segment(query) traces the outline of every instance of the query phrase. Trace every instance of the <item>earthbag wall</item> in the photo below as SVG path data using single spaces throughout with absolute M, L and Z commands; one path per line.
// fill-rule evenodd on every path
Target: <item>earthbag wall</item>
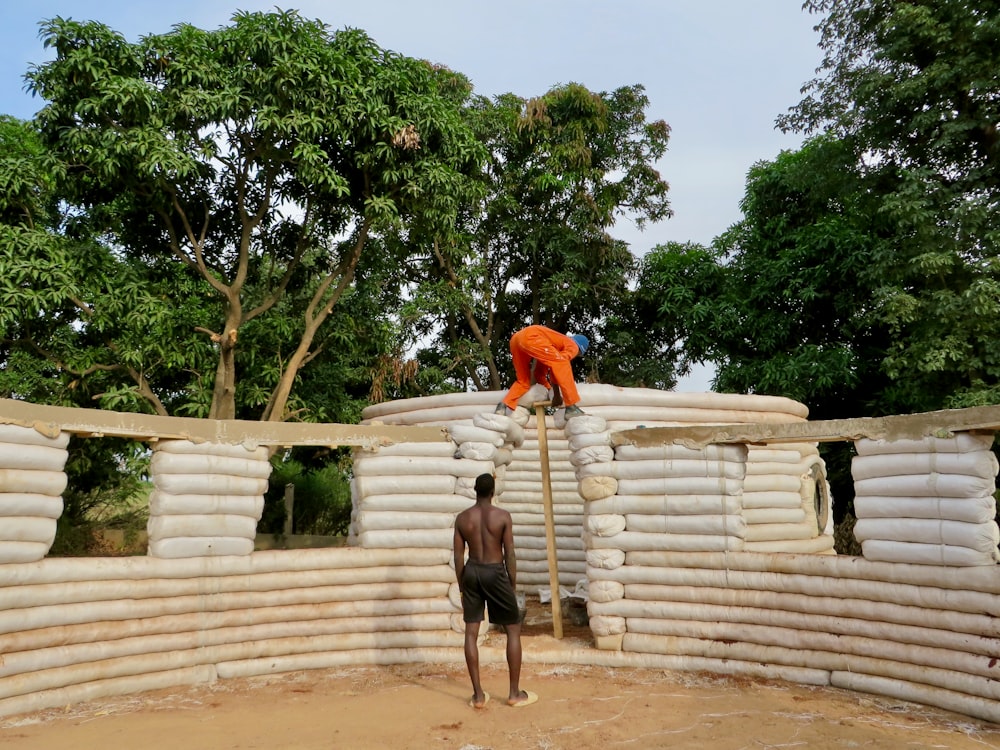
M 0 716 L 31 711 L 106 696 L 212 681 L 222 678 L 326 667 L 455 660 L 464 639 L 451 628 L 457 609 L 447 594 L 454 579 L 447 550 L 412 549 L 371 550 L 335 549 L 259 552 L 244 556 L 161 559 L 146 557 L 95 559 L 47 559 L 31 564 L 0 565 Z

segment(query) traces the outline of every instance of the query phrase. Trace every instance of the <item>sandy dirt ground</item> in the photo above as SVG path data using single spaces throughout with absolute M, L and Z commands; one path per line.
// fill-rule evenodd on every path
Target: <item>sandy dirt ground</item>
M 1000 747 L 1000 726 L 896 700 L 840 690 L 702 674 L 646 670 L 524 664 L 521 686 L 540 694 L 539 703 L 515 709 L 506 705 L 507 677 L 505 665 L 483 665 L 483 684 L 493 698 L 482 711 L 466 705 L 472 691 L 463 664 L 313 670 L 274 676 L 219 681 L 213 684 L 95 701 L 0 719 L 0 747 L 21 750 L 82 750 L 182 748 L 186 750 L 331 750 L 335 748 L 390 748 L 397 750 L 593 750 L 663 748 L 709 750 L 780 748 L 853 748 L 981 750 Z M 524 649 L 551 645 L 551 637 L 528 621 Z M 504 635 L 491 631 L 485 645 L 503 647 Z M 568 628 L 567 639 L 587 636 Z

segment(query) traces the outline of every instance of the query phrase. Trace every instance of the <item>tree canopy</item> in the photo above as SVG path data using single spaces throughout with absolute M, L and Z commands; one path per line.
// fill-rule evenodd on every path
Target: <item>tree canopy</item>
M 878 200 L 880 221 L 894 225 L 892 241 L 882 242 L 872 260 L 882 281 L 874 295 L 875 311 L 892 334 L 881 363 L 901 402 L 916 409 L 998 402 L 1000 396 L 1000 268 L 997 264 L 1000 214 L 1000 86 L 996 74 L 1000 58 L 1000 12 L 994 4 L 973 0 L 924 0 L 902 3 L 879 0 L 815 0 L 805 4 L 810 10 L 826 14 L 819 27 L 825 55 L 819 76 L 805 87 L 806 97 L 778 122 L 783 128 L 809 132 L 824 130 L 849 143 L 858 156 L 858 166 Z
M 514 331 L 528 324 L 543 324 L 560 330 L 586 332 L 596 343 L 587 356 L 595 365 L 604 347 L 598 342 L 603 319 L 626 293 L 637 263 L 627 244 L 612 235 L 615 222 L 625 216 L 640 226 L 671 216 L 667 183 L 653 166 L 666 150 L 670 130 L 665 122 L 647 120 L 648 99 L 640 85 L 597 93 L 575 83 L 556 87 L 535 99 L 506 94 L 491 100 L 476 96 L 469 102 L 468 117 L 489 155 L 481 180 L 483 196 L 468 204 L 453 232 L 434 235 L 425 264 L 411 269 L 415 275 L 410 317 L 432 342 L 424 357 L 435 361 L 457 381 L 481 389 L 500 389 L 506 382 L 500 372 L 510 364 L 507 343 Z
M 45 148 L 58 164 L 59 191 L 81 231 L 102 240 L 102 247 L 66 267 L 69 278 L 49 275 L 45 285 L 55 297 L 74 306 L 78 324 L 45 354 L 62 370 L 83 377 L 98 373 L 109 381 L 101 392 L 127 407 L 222 418 L 249 415 L 279 420 L 289 416 L 292 385 L 305 365 L 322 356 L 334 364 L 344 337 L 366 331 L 365 344 L 383 343 L 386 320 L 377 314 L 378 284 L 354 284 L 362 266 L 368 279 L 381 273 L 377 266 L 405 263 L 405 257 L 386 257 L 393 244 L 384 240 L 408 220 L 443 229 L 455 223 L 458 195 L 483 158 L 483 149 L 467 124 L 452 90 L 462 81 L 452 72 L 382 49 L 358 29 L 335 32 L 294 12 L 237 13 L 231 25 L 209 32 L 184 24 L 132 44 L 101 23 L 54 19 L 42 24 L 42 37 L 56 57 L 28 73 L 31 89 L 48 102 L 36 118 Z M 346 314 L 339 331 L 327 321 L 346 298 L 372 316 Z M 239 370 L 252 370 L 254 388 L 239 388 Z

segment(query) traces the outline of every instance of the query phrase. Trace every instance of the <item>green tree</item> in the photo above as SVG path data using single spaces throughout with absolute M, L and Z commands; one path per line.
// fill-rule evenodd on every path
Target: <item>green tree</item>
M 882 0 L 810 0 L 805 7 L 826 15 L 819 26 L 825 55 L 819 76 L 807 85 L 805 99 L 778 122 L 782 128 L 810 133 L 825 130 L 856 145 L 859 168 L 877 187 L 881 221 L 893 224 L 893 241 L 880 244 L 871 262 L 882 282 L 875 293 L 873 314 L 884 321 L 893 337 L 881 358 L 884 373 L 891 379 L 895 402 L 916 409 L 1000 402 L 1000 233 L 1000 81 L 995 74 L 1000 64 L 1000 9 L 993 3 L 970 0 L 920 0 L 905 3 Z
M 587 331 L 596 341 L 598 324 L 616 299 L 625 294 L 637 264 L 626 243 L 612 236 L 616 221 L 626 216 L 639 226 L 671 216 L 666 183 L 652 165 L 665 153 L 670 130 L 664 121 L 648 121 L 645 113 L 649 103 L 641 86 L 623 87 L 609 93 L 595 93 L 578 84 L 568 84 L 531 100 L 508 93 L 492 100 L 477 96 L 468 102 L 469 119 L 490 154 L 481 185 L 483 196 L 471 195 L 453 232 L 432 237 L 425 263 L 416 270 L 411 316 L 420 331 L 433 339 L 422 356 L 459 383 L 482 390 L 500 388 L 506 383 L 501 373 L 509 358 L 507 343 L 511 334 L 524 325 L 537 322 L 562 330 Z M 590 359 L 601 350 L 598 344 L 587 354 Z
M 292 387 L 304 366 L 323 358 L 331 368 L 342 353 L 335 346 L 359 324 L 348 312 L 329 336 L 322 332 L 346 299 L 365 307 L 379 295 L 376 288 L 358 289 L 359 268 L 404 262 L 385 253 L 407 246 L 382 240 L 415 216 L 427 227 L 454 224 L 459 190 L 483 154 L 446 85 L 452 78 L 426 63 L 383 50 L 359 30 L 335 32 L 294 12 L 236 13 L 232 25 L 208 32 L 186 25 L 130 43 L 103 24 L 57 18 L 42 24 L 44 43 L 55 50 L 55 59 L 34 69 L 28 77 L 32 90 L 48 101 L 37 117 L 46 148 L 67 167 L 59 190 L 90 232 L 103 234 L 108 248 L 70 269 L 71 279 L 52 279 L 52 293 L 74 303 L 80 336 L 64 336 L 45 354 L 63 370 L 108 380 L 97 388 L 104 405 L 222 418 L 254 415 L 280 421 L 303 404 L 292 400 Z M 365 346 L 383 343 L 389 320 L 384 316 Z M 73 293 L 85 270 L 89 295 Z
M 695 334 L 715 329 L 724 287 L 725 266 L 717 251 L 692 243 L 669 243 L 654 248 L 640 259 L 636 285 L 613 299 L 609 313 L 602 323 L 600 337 L 603 343 L 600 361 L 595 364 L 598 381 L 626 387 L 645 387 L 669 390 L 676 386 L 678 377 L 688 374 L 698 357 L 719 356 L 714 348 L 698 352 L 687 340 L 702 346 L 716 342 L 713 334 L 706 337 Z

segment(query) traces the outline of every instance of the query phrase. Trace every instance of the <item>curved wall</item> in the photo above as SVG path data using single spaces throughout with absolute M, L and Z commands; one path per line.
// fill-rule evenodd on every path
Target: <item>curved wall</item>
M 699 503 L 709 502 L 744 519 L 743 550 L 734 542 L 719 550 L 626 548 L 591 544 L 584 548 L 584 571 L 592 592 L 589 607 L 596 645 L 526 643 L 525 661 L 710 671 L 842 687 L 912 700 L 996 722 L 1000 721 L 1000 692 L 995 675 L 1000 659 L 1000 589 L 994 565 L 915 564 L 796 552 L 746 551 L 751 526 L 800 523 L 780 514 L 784 507 L 747 489 L 754 464 L 747 453 L 741 494 L 666 496 L 668 515 L 656 513 L 656 496 L 617 494 L 587 502 L 563 524 L 582 538 L 614 540 L 619 533 L 685 537 L 674 523 L 715 539 L 733 534 L 703 534 L 711 515 Z M 423 509 L 426 492 L 400 492 L 421 475 L 393 473 L 384 466 L 368 474 L 358 471 L 358 486 L 375 482 L 382 492 L 361 495 L 396 508 L 371 508 L 375 514 L 400 513 L 411 519 L 405 546 L 262 552 L 195 557 L 8 560 L 0 566 L 0 716 L 98 697 L 224 678 L 323 667 L 430 661 L 462 663 L 449 545 L 438 546 L 442 524 L 455 511 Z M 485 465 L 506 466 L 509 492 L 516 451 L 528 444 L 531 425 L 494 419 L 495 393 L 476 397 L 486 403 L 462 403 L 468 423 L 452 425 L 453 435 L 413 442 L 371 439 L 363 453 L 371 459 L 400 458 L 422 466 L 431 482 L 442 481 L 456 510 L 469 504 L 467 478 Z M 802 408 L 782 399 L 756 411 L 745 406 L 720 409 L 719 423 L 731 421 L 736 410 L 764 419 L 804 420 Z M 356 518 L 356 540 L 385 541 L 398 532 L 395 518 L 368 519 Z M 677 410 L 738 403 L 723 395 L 661 394 Z M 220 446 L 255 443 L 253 425 L 219 423 Z M 701 458 L 717 484 L 741 462 L 724 451 Z M 10 518 L 52 506 L 52 494 L 6 502 Z M 758 469 L 775 472 L 768 464 L 797 464 L 783 446 L 760 449 Z M 606 421 L 620 412 L 584 387 L 586 411 Z M 62 439 L 58 423 L 29 424 L 23 435 Z M 0 474 L 0 493 L 11 492 L 19 466 Z M 209 507 L 209 500 L 184 500 L 183 516 Z M 382 405 L 367 419 L 389 421 L 396 406 Z M 483 662 L 503 662 L 503 649 L 483 648 Z M 975 459 L 976 480 L 959 483 L 981 491 L 983 462 Z M 918 508 L 956 505 L 938 493 Z M 690 470 L 690 457 L 653 459 Z M 429 406 L 433 423 L 456 403 Z M 600 462 L 571 464 L 574 487 L 580 488 L 577 470 Z M 871 504 L 881 511 L 913 504 Z M 238 498 L 240 513 L 257 512 Z M 923 484 L 939 482 L 929 473 Z

